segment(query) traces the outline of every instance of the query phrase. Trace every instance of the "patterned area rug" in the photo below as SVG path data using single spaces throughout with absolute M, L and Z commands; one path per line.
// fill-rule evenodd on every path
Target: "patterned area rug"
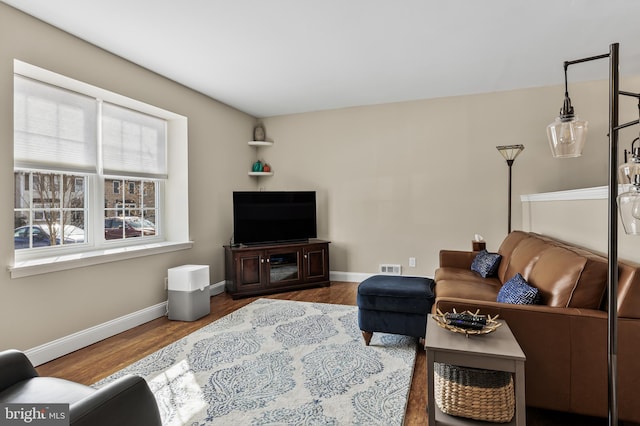
M 415 358 L 416 342 L 414 338 L 375 333 L 370 346 L 365 346 L 357 321 L 357 307 L 353 306 L 265 299 L 259 299 L 152 354 L 94 385 L 98 387 L 125 374 L 137 374 L 147 380 L 157 399 L 164 425 L 365 425 L 402 425 L 404 418 Z

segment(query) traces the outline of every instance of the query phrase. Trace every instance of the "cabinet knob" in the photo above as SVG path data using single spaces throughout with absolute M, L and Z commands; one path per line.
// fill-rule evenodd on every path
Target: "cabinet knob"
M 305 253 L 304 258 L 307 259 L 308 257 L 307 253 L 306 255 Z
M 268 264 L 270 261 L 270 259 L 268 258 L 266 260 Z
M 261 263 L 264 263 L 265 261 L 265 259 L 263 258 L 261 258 Z

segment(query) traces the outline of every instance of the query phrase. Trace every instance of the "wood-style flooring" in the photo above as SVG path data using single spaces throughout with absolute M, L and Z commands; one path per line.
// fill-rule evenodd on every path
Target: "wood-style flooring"
M 53 376 L 63 378 L 88 385 L 92 384 L 138 360 L 257 299 L 257 297 L 234 300 L 225 293 L 211 297 L 211 314 L 193 322 L 171 321 L 165 317 L 157 319 L 37 367 L 39 374 L 43 376 Z M 332 282 L 330 287 L 302 290 L 260 297 L 280 299 L 351 305 L 356 305 L 356 293 L 358 283 Z M 426 360 L 425 351 L 417 346 L 417 357 L 409 397 L 405 421 L 405 425 L 427 425 L 426 406 Z M 571 425 L 598 426 L 607 424 L 606 419 L 584 417 L 527 408 L 527 423 L 531 426 L 560 426 Z

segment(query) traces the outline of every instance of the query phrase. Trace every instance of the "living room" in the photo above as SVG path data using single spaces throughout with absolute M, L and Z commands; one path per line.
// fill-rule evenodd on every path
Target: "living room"
M 188 235 L 178 238 L 181 249 L 34 274 L 17 278 L 7 269 L 0 279 L 0 349 L 17 348 L 37 355 L 44 362 L 156 317 L 167 297 L 165 286 L 166 269 L 185 264 L 209 264 L 212 284 L 224 283 L 224 246 L 233 237 L 232 192 L 242 190 L 316 190 L 318 207 L 318 236 L 331 241 L 331 280 L 357 282 L 378 271 L 379 264 L 400 264 L 405 275 L 432 277 L 438 265 L 438 251 L 444 248 L 468 250 L 475 233 L 484 236 L 488 249 L 494 252 L 507 233 L 507 165 L 494 147 L 498 145 L 523 144 L 526 148 L 513 166 L 513 229 L 530 229 L 531 223 L 525 223 L 520 195 L 603 186 L 607 181 L 607 64 L 594 65 L 600 78 L 570 83 L 571 98 L 580 116 L 589 119 L 590 141 L 581 158 L 561 161 L 551 158 L 544 129 L 556 116 L 562 101 L 562 60 L 605 52 L 611 39 L 604 43 L 566 42 L 566 48 L 553 70 L 539 69 L 540 73 L 554 72 L 555 83 L 479 93 L 392 102 L 375 102 L 338 108 L 264 116 L 244 112 L 153 72 L 22 12 L 0 2 L 0 76 L 0 128 L 4 179 L 0 191 L 5 200 L 2 217 L 13 218 L 13 74 L 16 60 L 173 112 L 188 119 L 188 200 L 187 211 Z M 588 233 L 607 228 L 599 213 L 590 212 L 567 220 L 579 232 Z M 258 151 L 247 144 L 257 123 L 262 123 L 273 146 Z M 255 159 L 265 159 L 273 168 L 274 176 L 257 178 L 246 175 Z M 623 74 L 621 87 L 640 87 L 640 72 L 636 69 Z M 8 269 L 14 267 L 15 253 L 12 243 L 2 245 L 1 257 Z M 636 243 L 625 240 L 621 257 L 640 262 Z M 628 101 L 621 104 L 621 116 L 630 120 L 637 116 L 637 105 Z M 625 129 L 621 134 L 621 149 L 627 149 L 637 130 Z M 516 66 L 490 78 L 499 81 L 521 71 Z M 623 63 L 634 46 L 623 42 L 621 46 Z M 1 228 L 0 237 L 9 242 L 10 225 Z M 605 253 L 605 239 L 589 247 Z M 466 75 L 458 68 L 450 73 L 463 81 Z M 524 43 L 540 34 L 520 34 Z M 415 267 L 409 266 L 409 258 L 416 258 Z M 467 72 L 480 64 L 469 64 Z M 308 91 L 322 91 L 321 85 Z M 525 53 L 542 56 L 545 52 Z

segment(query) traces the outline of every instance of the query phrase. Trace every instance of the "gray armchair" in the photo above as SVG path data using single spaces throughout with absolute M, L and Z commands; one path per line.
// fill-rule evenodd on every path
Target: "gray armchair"
M 97 390 L 88 386 L 62 379 L 50 377 L 40 377 L 25 354 L 17 350 L 0 351 L 0 403 L 22 403 L 29 404 L 66 403 L 70 404 L 70 424 L 76 426 L 161 426 L 161 420 L 155 398 L 144 379 L 131 375 L 123 377 Z

